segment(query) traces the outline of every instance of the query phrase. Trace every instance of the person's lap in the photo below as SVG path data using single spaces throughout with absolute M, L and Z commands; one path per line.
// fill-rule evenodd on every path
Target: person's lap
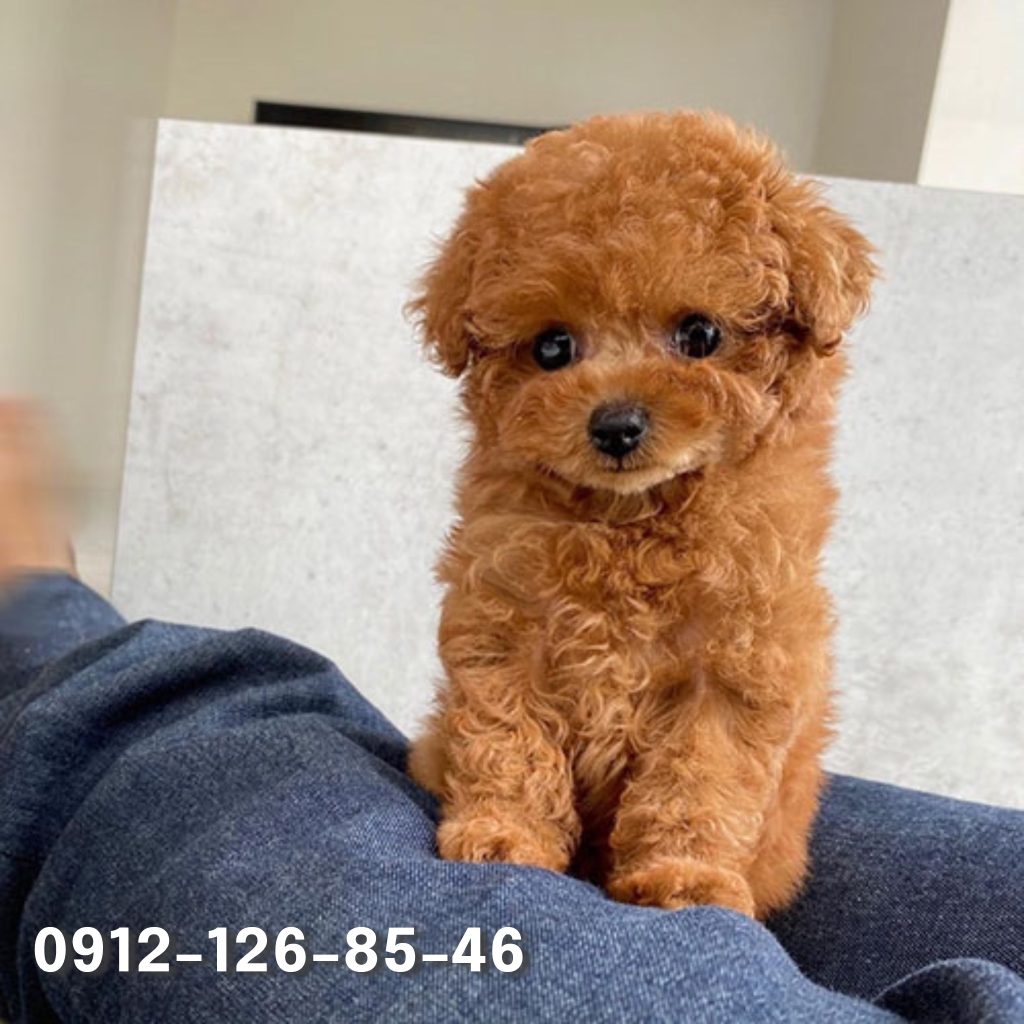
M 57 576 L 36 580 L 0 614 L 0 991 L 13 1018 L 173 1020 L 554 1019 L 889 1020 L 886 1009 L 919 1018 L 1024 1020 L 1024 924 L 1022 918 L 1024 815 L 845 778 L 832 778 L 815 832 L 813 875 L 799 903 L 764 927 L 728 911 L 702 908 L 672 913 L 617 904 L 584 882 L 534 869 L 443 863 L 434 854 L 434 801 L 404 775 L 405 741 L 322 657 L 256 631 L 230 634 L 150 623 L 121 628 L 117 614 L 78 585 Z M 33 939 L 46 926 L 64 930 L 162 927 L 174 938 L 174 952 L 204 952 L 204 963 L 172 963 L 169 973 L 45 974 L 34 966 Z M 380 964 L 370 973 L 353 973 L 344 966 L 346 932 L 357 925 L 375 929 L 382 958 L 388 928 L 413 926 L 419 953 L 453 953 L 468 927 L 481 926 L 485 954 L 497 928 L 517 927 L 528 962 L 516 973 L 433 962 L 401 975 Z M 260 959 L 273 963 L 275 934 L 287 927 L 301 927 L 308 951 L 342 952 L 342 963 L 316 963 L 299 973 L 216 973 L 209 931 L 226 926 L 231 937 L 248 924 L 262 928 L 272 940 Z

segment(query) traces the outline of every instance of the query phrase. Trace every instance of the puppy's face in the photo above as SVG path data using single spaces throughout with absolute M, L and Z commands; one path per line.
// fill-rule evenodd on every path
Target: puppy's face
M 821 361 L 833 353 L 843 333 L 866 302 L 873 270 L 866 241 L 820 201 L 811 186 L 792 179 L 768 144 L 720 119 L 683 114 L 600 119 L 542 137 L 470 193 L 461 220 L 429 272 L 413 309 L 419 314 L 428 346 L 449 374 L 466 374 L 464 396 L 480 445 L 518 470 L 557 476 L 573 485 L 625 494 L 647 490 L 682 474 L 745 457 L 780 419 L 793 414 L 821 388 Z

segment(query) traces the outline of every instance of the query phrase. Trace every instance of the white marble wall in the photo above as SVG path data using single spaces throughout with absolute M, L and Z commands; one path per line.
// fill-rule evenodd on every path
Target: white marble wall
M 288 635 L 334 657 L 358 686 L 403 728 L 410 729 L 427 704 L 437 669 L 433 649 L 437 596 L 429 571 L 450 515 L 449 482 L 460 452 L 451 385 L 424 364 L 400 311 L 412 279 L 457 210 L 461 187 L 511 152 L 502 147 L 338 134 L 164 122 L 160 128 L 114 589 L 123 611 L 219 626 L 256 625 Z M 844 497 L 826 568 L 840 611 L 838 674 L 842 720 L 830 763 L 836 769 L 975 798 L 1024 806 L 1024 466 L 1016 447 L 1024 425 L 1022 340 L 1024 200 L 837 180 L 830 192 L 880 245 L 886 273 L 871 314 L 853 339 L 854 373 L 844 396 L 836 469 Z

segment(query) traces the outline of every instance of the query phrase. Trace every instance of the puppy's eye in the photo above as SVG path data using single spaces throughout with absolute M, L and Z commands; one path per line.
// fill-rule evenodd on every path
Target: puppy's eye
M 538 335 L 534 341 L 533 348 L 533 356 L 535 361 L 540 368 L 548 372 L 560 369 L 571 363 L 576 357 L 577 346 L 574 338 L 565 328 L 557 327 L 545 331 Z
M 721 329 L 704 314 L 694 313 L 685 317 L 676 327 L 673 338 L 674 345 L 681 354 L 690 358 L 700 359 L 711 355 L 721 345 Z

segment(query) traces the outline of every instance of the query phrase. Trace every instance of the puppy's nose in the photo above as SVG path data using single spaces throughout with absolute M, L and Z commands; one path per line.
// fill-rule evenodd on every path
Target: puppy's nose
M 646 409 L 638 405 L 608 405 L 597 408 L 592 415 L 589 422 L 589 434 L 591 442 L 597 450 L 620 460 L 639 445 L 648 429 L 649 419 Z

